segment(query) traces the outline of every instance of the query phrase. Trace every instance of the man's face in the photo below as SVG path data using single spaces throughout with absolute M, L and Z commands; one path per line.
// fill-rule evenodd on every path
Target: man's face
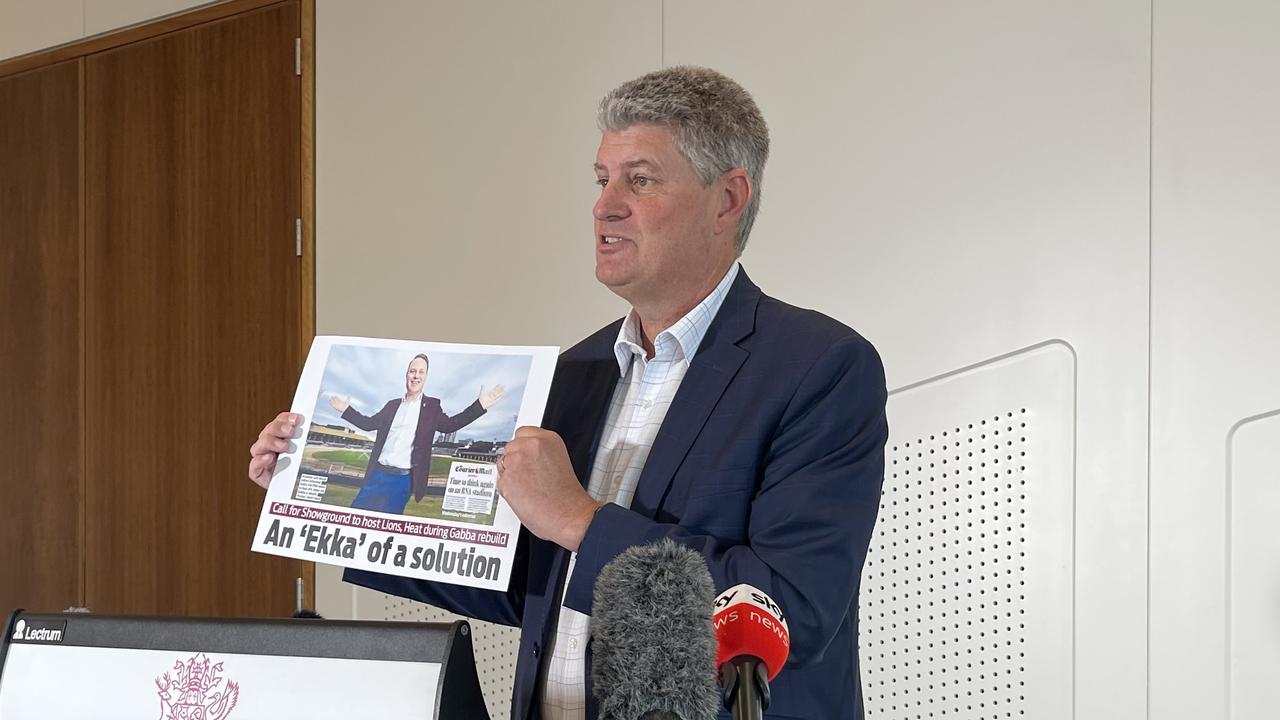
M 721 205 L 723 189 L 716 182 L 704 187 L 691 164 L 681 154 L 670 131 L 660 126 L 639 125 L 620 131 L 604 131 L 594 168 L 602 191 L 594 207 L 596 243 L 596 279 L 636 306 L 666 297 L 679 298 L 702 289 L 710 277 L 717 281 L 734 256 L 732 231 L 716 233 L 716 217 Z
M 421 358 L 414 358 L 411 362 L 406 372 L 406 389 L 408 394 L 420 393 L 427 377 L 427 363 Z

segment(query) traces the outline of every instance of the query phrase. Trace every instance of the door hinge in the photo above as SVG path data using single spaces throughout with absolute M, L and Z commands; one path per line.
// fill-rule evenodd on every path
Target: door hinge
M 299 218 L 295 218 L 295 252 L 297 257 L 302 257 L 302 244 L 303 240 L 302 227 L 302 220 Z
M 302 76 L 302 39 L 299 37 L 295 39 L 295 72 L 296 76 Z

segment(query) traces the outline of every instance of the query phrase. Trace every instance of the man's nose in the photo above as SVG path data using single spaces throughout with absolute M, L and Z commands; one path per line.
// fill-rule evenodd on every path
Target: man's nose
M 608 182 L 603 187 L 593 209 L 593 214 L 596 220 L 603 221 L 616 220 L 624 218 L 630 214 L 628 206 L 622 197 L 619 183 L 613 182 Z

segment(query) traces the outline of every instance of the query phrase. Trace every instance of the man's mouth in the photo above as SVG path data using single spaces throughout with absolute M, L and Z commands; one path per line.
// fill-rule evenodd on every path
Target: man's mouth
M 600 236 L 602 244 L 607 245 L 612 245 L 626 239 L 620 236 L 615 236 L 603 235 L 605 236 Z

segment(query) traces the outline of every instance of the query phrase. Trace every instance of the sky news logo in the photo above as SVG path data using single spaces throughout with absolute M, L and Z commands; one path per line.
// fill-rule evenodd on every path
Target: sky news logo
M 66 621 L 47 623 L 28 623 L 26 619 L 19 619 L 15 625 L 12 640 L 16 641 L 54 643 L 62 643 L 66 626 Z
M 762 591 L 752 586 L 744 584 L 740 584 L 726 590 L 717 597 L 714 603 L 713 612 L 718 615 L 731 606 L 744 604 L 756 609 L 766 611 L 782 624 L 783 628 L 789 631 L 786 619 L 780 606 Z

